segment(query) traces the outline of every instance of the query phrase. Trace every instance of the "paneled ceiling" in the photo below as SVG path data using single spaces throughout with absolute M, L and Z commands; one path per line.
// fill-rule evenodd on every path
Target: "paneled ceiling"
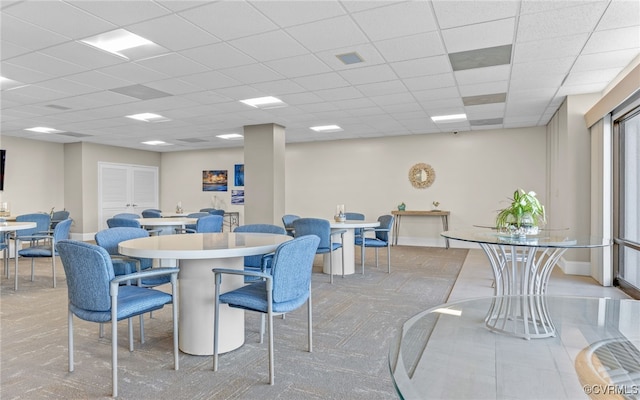
M 285 126 L 287 143 L 444 132 L 527 127 L 545 125 L 568 95 L 600 92 L 640 55 L 640 4 L 639 0 L 569 1 L 512 0 L 498 1 L 331 1 L 1 1 L 1 15 L 1 134 L 60 143 L 87 142 L 163 152 L 241 146 L 243 141 L 219 139 L 217 135 L 243 132 L 243 126 L 268 122 Z M 124 58 L 87 45 L 82 39 L 123 28 L 156 43 L 158 52 Z M 287 104 L 283 107 L 266 109 L 249 107 L 238 100 L 273 95 Z M 142 122 L 125 116 L 153 112 L 167 119 L 162 122 Z M 466 114 L 466 121 L 433 122 L 431 116 Z M 309 127 L 336 124 L 344 130 L 337 132 L 315 132 Z M 345 65 L 337 56 L 354 53 L 363 61 Z M 50 127 L 59 133 L 39 133 L 24 130 L 35 127 Z M 168 145 L 148 146 L 142 141 L 161 140 Z

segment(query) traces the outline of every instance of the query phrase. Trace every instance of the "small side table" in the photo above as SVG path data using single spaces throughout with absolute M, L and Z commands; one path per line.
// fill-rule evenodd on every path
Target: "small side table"
M 448 231 L 448 218 L 450 214 L 450 211 L 437 210 L 423 211 L 408 210 L 400 211 L 395 210 L 390 213 L 394 216 L 393 237 L 394 245 L 397 245 L 400 227 L 401 219 L 402 216 L 410 216 L 431 217 L 429 216 L 441 217 L 442 225 L 444 231 Z M 445 246 L 448 250 L 449 246 L 449 242 L 448 238 L 445 238 Z

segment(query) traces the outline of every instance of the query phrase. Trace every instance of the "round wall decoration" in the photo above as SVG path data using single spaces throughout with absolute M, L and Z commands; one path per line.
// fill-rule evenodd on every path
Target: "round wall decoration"
M 435 172 L 433 168 L 429 165 L 424 163 L 419 163 L 412 166 L 409 171 L 409 179 L 413 187 L 420 189 L 425 188 L 431 186 L 435 179 Z

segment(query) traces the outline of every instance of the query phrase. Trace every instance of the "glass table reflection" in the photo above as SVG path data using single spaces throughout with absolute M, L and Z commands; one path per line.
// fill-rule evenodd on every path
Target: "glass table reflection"
M 628 299 L 569 297 L 544 297 L 557 334 L 543 340 L 523 340 L 509 335 L 495 334 L 483 325 L 487 310 L 496 299 L 491 297 L 446 304 L 422 312 L 405 322 L 390 348 L 389 359 L 390 372 L 398 394 L 402 399 L 576 399 L 601 398 L 640 399 L 640 301 Z

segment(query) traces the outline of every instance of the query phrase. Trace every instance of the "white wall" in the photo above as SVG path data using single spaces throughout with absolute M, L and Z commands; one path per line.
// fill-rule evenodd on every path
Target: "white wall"
M 402 136 L 385 138 L 290 144 L 286 146 L 285 179 L 286 202 L 285 212 L 332 219 L 336 203 L 345 204 L 348 210 L 364 212 L 371 220 L 394 209 L 403 201 L 410 210 L 429 210 L 434 199 L 441 203 L 440 209 L 451 210 L 450 229 L 467 228 L 474 224 L 492 224 L 497 210 L 505 205 L 507 199 L 517 187 L 537 191 L 541 199 L 545 198 L 545 166 L 546 136 L 544 127 L 506 130 L 498 130 Z M 240 211 L 242 224 L 243 207 L 230 204 L 234 165 L 244 163 L 243 148 L 162 153 L 152 153 L 151 166 L 156 156 L 160 158 L 160 207 L 171 211 L 179 200 L 187 211 L 214 206 L 231 211 Z M 33 196 L 7 190 L 3 195 L 18 207 L 16 213 L 64 207 L 64 184 L 51 184 L 42 175 L 64 177 L 62 145 L 15 139 L 7 142 L 9 161 L 19 150 L 29 155 L 29 161 L 18 165 L 7 163 L 8 176 L 17 169 L 14 183 L 7 181 L 9 189 L 17 184 L 28 187 L 30 181 L 47 181 L 32 188 L 34 201 L 27 206 L 23 205 Z M 82 198 L 85 221 L 80 228 L 86 234 L 96 229 L 89 214 L 98 212 L 94 205 L 97 188 L 91 182 L 98 161 L 144 164 L 145 153 L 91 144 L 82 147 L 82 181 L 74 185 L 74 197 Z M 422 245 L 442 245 L 440 220 L 434 219 L 405 218 L 403 222 L 400 243 Z M 425 189 L 415 189 L 409 183 L 408 172 L 411 165 L 422 162 L 429 164 L 435 169 L 436 179 L 432 186 Z M 229 192 L 202 192 L 202 170 L 227 169 L 229 173 Z M 47 157 L 55 157 L 59 162 L 45 163 Z M 58 203 L 51 203 L 54 198 L 60 199 Z M 453 246 L 465 246 L 461 241 Z

